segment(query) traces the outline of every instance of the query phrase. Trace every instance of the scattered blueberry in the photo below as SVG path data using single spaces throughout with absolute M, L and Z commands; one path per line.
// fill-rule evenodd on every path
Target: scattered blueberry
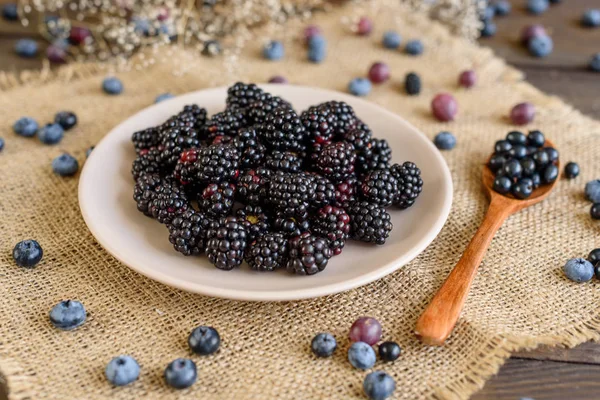
M 102 83 L 102 87 L 105 93 L 112 95 L 118 95 L 122 93 L 124 88 L 123 84 L 121 80 L 115 77 L 108 77 L 104 79 Z
M 319 333 L 312 339 L 311 346 L 312 352 L 318 357 L 327 357 L 331 356 L 337 347 L 337 343 L 335 337 L 328 333 Z
M 390 49 L 397 49 L 401 44 L 402 40 L 400 34 L 394 31 L 388 31 L 384 33 L 382 41 L 384 47 Z
M 94 149 L 96 147 L 92 146 L 86 150 L 86 158 L 88 158 Z
M 73 112 L 67 111 L 61 111 L 63 112 L 58 112 L 55 116 L 54 122 L 60 125 L 65 131 L 69 130 L 75 126 L 78 122 L 77 117 Z
M 21 39 L 16 42 L 15 47 L 15 52 L 20 56 L 24 58 L 32 58 L 36 56 L 38 52 L 38 45 L 36 41 L 29 39 Z
M 316 63 L 321 63 L 326 58 L 327 52 L 327 42 L 323 35 L 314 35 L 309 39 L 308 46 L 308 57 L 309 61 Z
M 523 178 L 518 181 L 513 185 L 512 190 L 512 194 L 518 199 L 525 199 L 531 196 L 533 189 L 533 181 L 528 178 Z
M 462 72 L 459 76 L 459 80 L 458 81 L 460 86 L 467 88 L 471 88 L 475 85 L 477 80 L 477 76 L 474 70 L 467 70 Z
M 74 157 L 67 153 L 63 153 L 52 161 L 52 168 L 54 172 L 59 175 L 64 177 L 68 176 L 72 176 L 76 174 L 79 168 L 78 161 Z
M 493 190 L 501 194 L 507 194 L 511 191 L 512 183 L 511 179 L 505 176 L 497 176 L 494 181 L 493 186 Z
M 163 93 L 157 96 L 156 97 L 154 103 L 160 103 L 160 102 L 176 97 L 172 94 L 167 92 L 168 93 Z
M 201 54 L 205 56 L 213 57 L 219 55 L 222 51 L 220 43 L 218 40 L 208 40 L 204 42 L 203 47 Z
M 600 203 L 600 179 L 599 179 L 588 182 L 585 187 L 585 195 L 588 200 L 594 203 Z
M 0 138 L 0 153 L 3 149 L 5 144 L 5 140 L 2 138 Z
M 575 258 L 568 261 L 563 268 L 563 271 L 567 278 L 571 280 L 579 283 L 589 281 L 594 275 L 594 267 L 591 262 L 582 258 Z
M 135 16 L 131 18 L 134 25 L 134 32 L 141 34 L 145 36 L 149 36 L 150 34 L 151 26 L 150 21 L 146 18 L 142 18 L 138 16 Z
M 376 84 L 382 83 L 386 81 L 390 78 L 390 69 L 388 65 L 384 63 L 380 62 L 375 62 L 370 68 L 368 72 L 368 76 L 371 81 Z
M 583 15 L 581 21 L 582 25 L 588 27 L 599 27 L 600 25 L 600 9 L 588 9 Z
M 528 46 L 529 53 L 533 56 L 541 58 L 545 57 L 552 53 L 553 49 L 553 43 L 552 39 L 548 36 L 539 36 L 530 40 Z
M 589 261 L 595 266 L 599 266 L 600 264 L 600 248 L 595 248 L 597 249 L 592 250 L 588 256 L 588 261 Z
M 549 4 L 548 0 L 527 0 L 527 11 L 532 14 L 537 15 L 539 15 L 543 13 L 549 8 Z
M 124 386 L 129 384 L 138 379 L 140 373 L 140 369 L 139 365 L 135 359 L 128 355 L 121 355 L 112 359 L 107 365 L 105 369 L 105 376 L 109 382 L 116 386 Z
M 544 184 L 549 184 L 554 182 L 558 178 L 559 172 L 558 167 L 555 165 L 550 164 L 552 165 L 549 165 L 545 168 L 541 177 Z
M 388 341 L 379 345 L 378 350 L 381 360 L 390 362 L 398 359 L 401 353 L 401 348 L 396 342 Z
M 28 268 L 32 268 L 36 266 L 43 257 L 43 250 L 37 241 L 29 239 L 31 240 L 25 240 L 17 243 L 13 249 L 13 258 L 17 265 L 21 267 Z
M 538 24 L 529 25 L 524 28 L 521 33 L 521 42 L 526 45 L 527 45 L 532 38 L 543 36 L 547 36 L 546 31 L 543 26 Z
M 10 21 L 14 21 L 18 20 L 18 8 L 16 3 L 8 3 L 3 5 L 2 10 L 2 17 L 6 20 Z
M 494 6 L 490 5 L 488 5 L 488 6 L 484 8 L 482 17 L 480 18 L 483 20 L 490 20 L 494 18 L 496 13 L 495 8 Z
M 356 78 L 351 80 L 348 86 L 348 89 L 351 94 L 358 96 L 367 96 L 370 92 L 372 87 L 371 83 L 368 79 L 364 78 Z
M 21 136 L 27 137 L 31 137 L 35 135 L 39 128 L 38 124 L 33 118 L 27 117 L 22 117 L 13 124 L 13 131 L 17 134 Z
M 458 104 L 455 98 L 450 94 L 446 93 L 442 93 L 435 96 L 431 103 L 431 106 L 433 114 L 439 121 L 444 122 L 453 121 L 458 111 Z
M 524 125 L 533 121 L 535 116 L 535 108 L 532 103 L 525 102 L 517 104 L 513 107 L 510 113 L 510 117 L 512 122 L 517 125 Z
M 279 41 L 270 41 L 264 46 L 263 51 L 263 57 L 268 60 L 275 61 L 281 60 L 284 56 L 285 53 L 283 44 Z
M 195 363 L 192 360 L 188 359 L 179 358 L 170 363 L 164 371 L 164 377 L 167 384 L 173 388 L 180 389 L 188 388 L 194 384 L 197 378 L 197 371 Z
M 412 55 L 415 56 L 420 55 L 424 52 L 424 47 L 423 43 L 419 40 L 412 40 L 408 42 L 407 43 L 404 50 L 406 54 Z
M 372 400 L 384 400 L 392 395 L 396 387 L 396 383 L 392 377 L 383 371 L 375 371 L 368 374 L 365 378 L 363 384 L 363 389 L 367 397 Z
M 309 25 L 304 28 L 303 34 L 306 44 L 308 44 L 311 38 L 316 35 L 321 35 L 322 31 L 320 27 L 316 25 Z
M 511 3 L 507 0 L 500 0 L 495 3 L 494 8 L 495 6 L 495 14 L 498 16 L 505 16 L 509 14 L 511 12 L 512 8 Z
M 491 37 L 495 35 L 497 31 L 497 27 L 495 23 L 491 20 L 484 20 L 483 22 L 483 26 L 480 33 L 482 37 Z
M 373 28 L 373 23 L 371 19 L 367 17 L 361 17 L 357 25 L 357 33 L 360 35 L 364 36 L 368 35 L 372 32 Z
M 283 77 L 285 76 L 276 75 L 276 76 L 271 77 L 268 82 L 268 83 L 283 84 L 287 84 L 288 82 L 287 78 Z
M 437 134 L 434 139 L 434 143 L 437 148 L 441 150 L 449 150 L 453 149 L 456 145 L 456 139 L 452 132 L 444 131 Z
M 600 53 L 595 53 L 597 54 L 593 55 L 589 62 L 589 67 L 592 71 L 596 72 L 600 72 Z
M 576 178 L 579 174 L 580 172 L 580 168 L 578 164 L 574 162 L 568 162 L 565 166 L 564 171 L 564 175 L 568 180 Z
M 365 370 L 371 368 L 375 363 L 376 359 L 376 355 L 373 349 L 369 344 L 362 342 L 354 342 L 350 347 L 348 351 L 348 359 L 352 366 L 359 369 Z
M 206 326 L 198 326 L 190 334 L 188 338 L 188 344 L 194 353 L 202 355 L 210 355 L 217 351 L 221 342 L 219 333 L 214 328 Z
M 86 319 L 86 310 L 81 302 L 74 300 L 66 300 L 60 302 L 53 307 L 49 313 L 50 321 L 56 328 L 64 330 L 72 330 L 82 325 Z
M 62 139 L 64 135 L 64 130 L 61 125 L 54 123 L 50 123 L 39 129 L 37 134 L 40 141 L 45 144 L 51 145 L 59 143 Z
M 599 220 L 600 218 L 600 203 L 597 203 L 593 204 L 590 210 L 590 214 L 593 220 Z

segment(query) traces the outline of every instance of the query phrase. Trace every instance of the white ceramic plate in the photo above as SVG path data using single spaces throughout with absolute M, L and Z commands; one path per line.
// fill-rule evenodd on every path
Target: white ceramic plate
M 299 112 L 311 105 L 330 100 L 342 100 L 353 106 L 358 116 L 370 126 L 376 136 L 387 139 L 392 148 L 394 162 L 413 161 L 421 168 L 424 185 L 423 192 L 414 206 L 406 211 L 390 209 L 394 228 L 385 245 L 378 246 L 349 241 L 342 254 L 330 260 L 325 271 L 312 276 L 295 276 L 283 271 L 263 273 L 253 271 L 246 265 L 231 271 L 218 270 L 204 257 L 186 257 L 172 250 L 166 227 L 138 212 L 132 198 L 133 186 L 130 169 L 135 154 L 130 140 L 131 134 L 135 131 L 160 124 L 187 104 L 197 103 L 212 114 L 225 108 L 226 88 L 220 88 L 198 91 L 150 106 L 131 117 L 112 130 L 96 147 L 87 161 L 80 177 L 79 198 L 82 215 L 91 232 L 102 246 L 117 259 L 143 275 L 181 289 L 206 295 L 241 300 L 275 301 L 292 300 L 322 296 L 361 286 L 387 275 L 409 262 L 427 247 L 440 231 L 450 211 L 452 200 L 452 184 L 450 172 L 443 158 L 428 138 L 400 117 L 373 104 L 355 97 L 328 90 L 287 85 L 264 85 L 264 89 L 289 101 Z

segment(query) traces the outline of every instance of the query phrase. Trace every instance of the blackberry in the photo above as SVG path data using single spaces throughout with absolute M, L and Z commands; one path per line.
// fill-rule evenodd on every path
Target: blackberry
M 260 167 L 259 168 L 245 172 L 240 178 L 237 185 L 238 199 L 243 203 L 256 205 L 262 202 L 262 198 L 264 197 L 264 191 L 265 187 L 273 173 L 271 170 Z
M 236 216 L 238 223 L 242 224 L 246 229 L 248 240 L 252 241 L 265 234 L 270 230 L 269 218 L 261 206 L 247 205 L 245 207 L 241 208 L 236 211 Z
M 316 167 L 320 173 L 329 179 L 335 182 L 339 182 L 344 180 L 354 172 L 354 165 L 356 158 L 354 146 L 347 142 L 336 142 L 325 145 L 317 160 Z
M 356 163 L 356 168 L 358 173 L 361 174 L 367 173 L 373 170 L 380 169 L 384 169 L 389 167 L 389 163 L 392 155 L 392 151 L 388 143 L 385 139 L 381 139 L 373 138 L 371 141 L 371 147 L 362 151 L 357 154 Z
M 183 110 L 176 116 L 177 120 L 191 125 L 195 130 L 199 132 L 203 128 L 206 123 L 207 119 L 207 113 L 205 109 L 200 107 L 195 104 L 184 106 Z
M 287 108 L 292 109 L 292 106 L 288 102 L 281 98 L 267 93 L 263 93 L 249 105 L 246 110 L 247 119 L 248 119 L 250 123 L 258 125 L 264 123 L 268 115 L 275 110 L 279 108 Z
M 389 169 L 398 182 L 398 190 L 397 195 L 392 203 L 402 209 L 404 209 L 411 207 L 421 192 L 423 187 L 423 181 L 421 177 L 419 168 L 413 162 L 405 162 L 403 165 L 395 164 Z
M 169 233 L 169 240 L 175 250 L 187 256 L 194 255 L 198 255 L 204 252 L 205 242 L 206 230 L 210 224 L 210 219 L 198 212 L 190 208 L 180 215 L 174 218 L 172 222 L 168 225 Z
M 274 150 L 266 156 L 265 164 L 267 168 L 275 171 L 292 172 L 299 172 L 301 169 L 303 160 L 295 153 L 284 151 Z
M 335 185 L 335 199 L 334 204 L 338 207 L 342 207 L 346 203 L 351 202 L 356 200 L 356 192 L 357 180 L 355 177 L 351 177 Z
M 405 80 L 405 89 L 407 94 L 412 95 L 418 95 L 421 91 L 421 80 L 419 76 L 415 73 L 410 73 L 406 75 Z
M 214 144 L 199 150 L 195 167 L 197 170 L 197 178 L 202 183 L 218 183 L 224 181 L 232 181 L 238 178 L 239 170 L 238 171 L 240 155 L 238 151 L 232 144 Z
M 196 167 L 196 163 L 200 149 L 196 148 L 193 148 L 182 152 L 174 170 L 173 175 L 180 183 L 186 187 L 186 189 L 199 186 L 197 183 L 197 179 L 198 171 Z
M 310 221 L 307 219 L 304 220 L 291 217 L 287 217 L 282 213 L 277 213 L 273 222 L 273 229 L 288 238 L 298 236 L 305 232 L 309 231 L 310 227 Z
M 139 156 L 134 160 L 132 164 L 132 168 L 131 172 L 134 180 L 137 180 L 141 175 L 145 173 L 152 174 L 161 174 L 163 170 L 160 162 L 161 158 L 161 154 L 159 150 L 154 148 L 154 149 L 147 150 L 145 149 L 141 151 Z
M 346 212 L 341 208 L 334 207 L 330 205 L 328 205 L 320 209 L 319 209 L 312 219 L 311 230 L 317 236 L 323 237 L 329 240 L 331 249 L 333 250 L 334 255 L 338 255 L 341 253 L 350 232 L 350 218 Z
M 142 150 L 149 149 L 158 145 L 160 141 L 160 135 L 159 130 L 155 127 L 150 128 L 146 129 L 140 131 L 134 132 L 131 139 L 134 145 L 137 154 L 139 155 Z
M 372 171 L 364 176 L 360 188 L 361 194 L 363 198 L 371 203 L 385 207 L 391 205 L 394 201 L 398 194 L 398 181 L 390 170 L 386 169 Z
M 314 176 L 315 184 L 315 195 L 311 206 L 316 207 L 320 207 L 331 204 L 335 202 L 335 185 L 329 180 L 325 177 L 316 174 L 312 176 Z
M 202 131 L 202 137 L 210 141 L 219 136 L 229 136 L 233 137 L 237 136 L 239 129 L 247 126 L 248 124 L 244 113 L 237 109 L 229 109 L 213 115 L 206 123 Z
M 273 111 L 265 118 L 265 122 L 259 128 L 260 137 L 269 148 L 282 151 L 302 152 L 306 149 L 304 144 L 305 136 L 305 129 L 296 113 L 291 109 L 285 107 L 281 107 Z
M 197 131 L 192 128 L 171 127 L 161 132 L 161 142 L 158 148 L 161 152 L 161 159 L 166 167 L 174 167 L 183 151 L 188 149 L 198 147 L 200 144 Z
M 232 140 L 232 144 L 236 147 L 240 154 L 240 167 L 246 169 L 258 166 L 262 161 L 265 155 L 266 150 L 265 146 L 259 143 L 256 132 L 254 128 L 243 128 L 239 130 L 238 135 Z
M 329 241 L 324 238 L 310 235 L 307 231 L 301 235 L 291 239 L 289 243 L 289 258 L 286 267 L 289 272 L 301 275 L 313 275 L 325 269 L 329 259 L 333 256 L 333 252 L 329 246 Z
M 353 239 L 361 241 L 380 245 L 384 244 L 389 234 L 393 227 L 390 216 L 383 207 L 363 201 L 358 201 L 346 205 L 345 209 L 350 218 L 350 235 Z
M 162 182 L 161 177 L 157 174 L 142 174 L 136 181 L 134 188 L 134 192 L 133 197 L 137 205 L 137 209 L 148 217 L 152 217 L 152 214 L 149 208 L 149 205 L 155 197 L 156 193 L 155 190 Z
M 233 207 L 235 196 L 235 186 L 227 182 L 222 182 L 218 184 L 214 183 L 209 184 L 202 192 L 202 193 L 198 199 L 198 205 L 201 211 L 212 217 L 222 217 L 227 215 Z
M 336 131 L 335 132 L 337 118 L 331 109 L 324 107 L 312 106 L 301 114 L 300 118 L 306 131 L 306 137 L 309 144 L 326 144 L 332 141 Z
M 247 233 L 243 225 L 238 223 L 234 217 L 227 217 L 219 221 L 218 225 L 210 229 L 207 235 L 208 239 L 205 251 L 210 261 L 218 268 L 224 270 L 230 270 L 242 263 L 244 254 L 247 244 Z
M 318 105 L 317 107 L 322 110 L 326 110 L 334 115 L 335 117 L 334 133 L 338 138 L 342 138 L 347 132 L 349 130 L 357 124 L 359 120 L 358 120 L 352 107 L 345 102 L 333 101 L 329 101 Z
M 276 172 L 271 178 L 266 187 L 266 192 L 267 202 L 287 216 L 306 219 L 310 203 L 314 200 L 315 196 L 316 185 L 314 177 L 305 173 L 292 173 Z
M 229 109 L 244 109 L 256 100 L 259 100 L 264 93 L 262 89 L 258 88 L 255 84 L 245 84 L 241 82 L 237 82 L 232 86 L 228 88 L 226 104 Z
M 288 257 L 288 239 L 280 233 L 267 233 L 253 241 L 246 252 L 245 260 L 253 270 L 262 271 L 272 271 L 281 268 L 287 263 Z
M 371 148 L 372 142 L 372 133 L 368 126 L 361 122 L 347 132 L 346 133 L 343 138 L 345 141 L 351 144 L 357 152 L 363 152 L 367 151 Z
M 155 187 L 152 201 L 148 205 L 148 209 L 153 217 L 162 223 L 169 224 L 177 216 L 186 211 L 189 207 L 189 203 L 186 195 L 178 182 L 173 179 L 166 179 L 161 182 L 161 184 Z

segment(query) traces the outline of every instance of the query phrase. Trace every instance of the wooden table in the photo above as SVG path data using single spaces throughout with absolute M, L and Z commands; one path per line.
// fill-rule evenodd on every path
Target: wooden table
M 584 113 L 600 119 L 600 74 L 594 74 L 586 69 L 587 63 L 592 54 L 600 51 L 600 29 L 593 30 L 581 28 L 577 22 L 584 10 L 594 7 L 600 7 L 599 0 L 565 0 L 563 4 L 554 6 L 544 15 L 535 17 L 527 15 L 522 7 L 526 0 L 513 0 L 513 11 L 509 17 L 496 18 L 498 33 L 494 38 L 482 39 L 480 44 L 492 47 L 498 55 L 526 73 L 528 81 L 548 93 L 559 95 Z M 589 342 L 571 350 L 543 348 L 534 351 L 516 353 L 485 386 L 482 390 L 473 396 L 473 400 L 493 399 L 517 400 L 523 397 L 531 397 L 537 400 L 548 399 L 595 399 L 600 397 L 600 345 Z M 14 43 L 19 37 L 35 36 L 32 31 L 0 20 L 0 70 L 16 71 L 28 68 L 38 68 L 41 64 L 40 59 L 20 59 L 13 52 Z M 554 38 L 555 48 L 553 54 L 543 60 L 532 58 L 518 43 L 518 33 L 523 26 L 532 23 L 543 23 Z M 2 381 L 0 376 L 0 400 L 5 400 L 1 389 Z

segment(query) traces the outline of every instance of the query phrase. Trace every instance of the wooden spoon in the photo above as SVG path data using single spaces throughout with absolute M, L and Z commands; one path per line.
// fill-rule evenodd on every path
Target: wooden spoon
M 482 223 L 457 264 L 421 316 L 416 325 L 415 333 L 422 342 L 429 345 L 442 345 L 453 330 L 467 297 L 469 290 L 478 268 L 496 232 L 509 216 L 527 207 L 537 204 L 547 197 L 560 179 L 560 163 L 558 167 L 559 175 L 552 184 L 543 185 L 534 190 L 530 197 L 522 200 L 495 192 L 492 188 L 495 176 L 486 164 L 483 169 L 482 180 L 485 191 L 490 200 L 489 208 Z M 544 147 L 554 147 L 551 142 L 546 141 Z

